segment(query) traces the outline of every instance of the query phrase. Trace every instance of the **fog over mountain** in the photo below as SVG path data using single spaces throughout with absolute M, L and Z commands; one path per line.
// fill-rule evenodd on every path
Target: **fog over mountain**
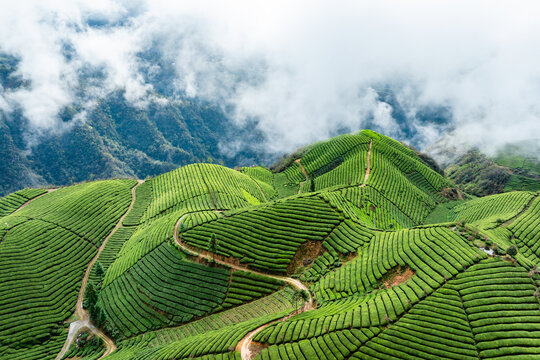
M 4 3 L 0 15 L 0 54 L 14 66 L 0 84 L 0 113 L 6 121 L 24 121 L 24 142 L 29 152 L 45 137 L 67 131 L 84 122 L 99 101 L 120 90 L 124 101 L 135 109 L 142 110 L 175 102 L 205 104 L 217 107 L 225 119 L 239 125 L 252 124 L 262 137 L 256 142 L 243 136 L 220 137 L 217 145 L 224 156 L 233 156 L 242 150 L 274 156 L 310 142 L 359 128 L 371 128 L 424 149 L 451 130 L 448 140 L 472 144 L 489 153 L 504 142 L 540 138 L 540 36 L 540 24 L 537 20 L 539 5 L 534 1 L 513 2 L 463 1 L 387 1 L 297 2 L 207 1 L 23 1 Z

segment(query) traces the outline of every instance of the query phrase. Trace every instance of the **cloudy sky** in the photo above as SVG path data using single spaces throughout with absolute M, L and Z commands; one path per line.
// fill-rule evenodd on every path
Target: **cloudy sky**
M 140 107 L 157 100 L 154 95 L 158 90 L 152 76 L 167 70 L 169 99 L 198 98 L 221 105 L 234 122 L 255 120 L 268 139 L 265 145 L 270 151 L 288 151 L 300 145 L 330 136 L 340 129 L 360 129 L 370 123 L 390 136 L 405 137 L 396 121 L 392 106 L 382 101 L 377 91 L 382 88 L 391 88 L 415 134 L 415 142 L 422 146 L 437 140 L 448 127 L 418 120 L 418 112 L 427 107 L 449 108 L 454 137 L 489 150 L 502 143 L 540 137 L 540 6 L 537 1 L 275 1 L 125 1 L 23 0 L 3 3 L 0 15 L 0 52 L 19 58 L 18 75 L 29 81 L 30 87 L 15 89 L 0 89 L 0 111 L 7 113 L 20 107 L 35 131 L 59 129 L 58 110 L 74 101 L 90 107 L 93 100 L 119 88 L 124 89 L 127 100 Z M 85 88 L 84 95 L 80 94 L 82 74 L 99 73 Z

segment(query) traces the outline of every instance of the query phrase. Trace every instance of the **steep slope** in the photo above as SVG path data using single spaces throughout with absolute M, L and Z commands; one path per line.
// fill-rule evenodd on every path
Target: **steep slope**
M 105 331 L 118 348 L 104 359 L 350 359 L 432 359 L 539 358 L 540 318 L 538 291 L 540 194 L 535 192 L 514 192 L 469 200 L 454 200 L 459 194 L 450 182 L 434 170 L 412 150 L 387 137 L 370 131 L 362 131 L 310 145 L 287 160 L 276 173 L 260 167 L 243 168 L 238 171 L 211 164 L 192 164 L 143 182 L 135 189 L 136 201 L 119 226 L 119 216 L 111 216 L 109 230 L 116 225 L 118 229 L 109 239 L 91 270 L 85 303 L 95 324 Z M 2 219 L 36 216 L 29 221 L 44 221 L 53 207 L 47 198 L 55 194 L 77 194 L 78 185 L 40 196 L 28 206 Z M 105 352 L 105 346 L 90 333 L 69 350 L 66 358 L 99 359 Z M 68 334 L 65 330 L 48 342 L 30 348 L 42 357 L 22 351 L 24 358 L 53 358 Z M 0 357 L 11 358 L 17 346 L 30 346 L 15 327 L 9 337 L 21 337 L 20 342 L 13 346 L 3 337 Z M 65 297 L 65 315 L 74 309 L 74 297 Z M 95 194 L 95 202 L 121 203 L 104 195 Z M 89 264 L 90 255 L 81 259 L 80 272 Z M 22 228 L 19 238 L 29 238 L 32 232 Z M 96 247 L 102 241 L 89 235 Z M 8 310 L 0 319 L 7 322 Z M 6 266 L 13 263 L 5 256 Z
M 119 180 L 83 184 L 70 188 L 61 189 L 39 197 L 10 215 L 1 218 L 0 270 L 0 359 L 35 359 L 54 358 L 62 346 L 64 335 L 63 324 L 72 314 L 80 285 L 87 264 L 96 253 L 99 246 L 129 205 L 130 189 L 136 182 L 128 180 Z

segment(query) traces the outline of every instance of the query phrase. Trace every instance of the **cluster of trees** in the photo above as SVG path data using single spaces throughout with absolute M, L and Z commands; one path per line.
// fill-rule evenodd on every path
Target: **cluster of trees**
M 118 337 L 119 333 L 118 331 L 107 319 L 106 313 L 101 305 L 98 301 L 103 280 L 105 273 L 102 265 L 98 260 L 95 265 L 95 277 L 96 281 L 89 279 L 85 292 L 85 297 L 83 303 L 83 307 L 88 310 L 90 318 L 94 324 L 96 326 L 103 329 L 108 335 L 114 338 Z
M 477 151 L 473 151 L 466 154 L 454 164 L 446 168 L 445 172 L 448 178 L 458 185 L 462 187 L 465 192 L 477 196 L 484 196 L 503 192 L 505 186 L 509 180 L 512 172 L 507 168 L 496 164 Z

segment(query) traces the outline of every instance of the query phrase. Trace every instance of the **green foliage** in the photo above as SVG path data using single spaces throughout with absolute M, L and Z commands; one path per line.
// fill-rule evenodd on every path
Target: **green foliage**
M 42 359 L 59 352 L 65 337 L 61 324 L 70 317 L 73 312 L 80 284 L 87 265 L 97 252 L 97 248 L 128 207 L 131 198 L 130 189 L 134 182 L 128 181 L 106 181 L 83 184 L 68 188 L 63 188 L 34 200 L 26 207 L 15 214 L 1 219 L 0 223 L 14 223 L 16 219 L 18 225 L 8 228 L 0 244 L 0 357 L 12 359 Z
M 227 295 L 221 307 L 225 309 L 234 307 L 272 293 L 284 285 L 283 281 L 258 275 L 247 272 L 239 271 L 235 271 L 228 289 Z
M 24 189 L 8 195 L 0 199 L 0 217 L 6 216 L 12 213 L 26 202 L 34 198 L 47 192 L 46 190 L 42 189 Z
M 454 214 L 451 211 L 452 209 L 463 202 L 463 200 L 454 200 L 444 203 L 438 204 L 428 216 L 424 220 L 424 224 L 431 224 L 442 223 L 446 222 L 451 221 L 450 214 Z
M 516 190 L 519 191 L 540 191 L 540 177 L 534 178 L 527 177 L 519 175 L 512 174 L 509 179 L 504 188 L 504 191 L 507 192 Z
M 150 101 L 144 110 L 128 102 L 121 90 L 95 102 L 91 110 L 85 112 L 85 122 L 74 121 L 71 129 L 44 137 L 28 151 L 28 145 L 22 138 L 27 131 L 27 121 L 21 117 L 21 112 L 14 112 L 11 121 L 4 117 L 0 121 L 0 141 L 2 148 L 0 155 L 0 196 L 28 186 L 53 184 L 58 185 L 68 185 L 91 180 L 121 177 L 136 177 L 142 179 L 158 175 L 184 165 L 197 162 L 210 157 L 217 163 L 227 162 L 229 166 L 236 165 L 237 159 L 223 157 L 217 144 L 228 141 L 224 134 L 232 134 L 246 138 L 257 136 L 243 133 L 239 128 L 225 117 L 219 106 L 211 106 L 194 101 L 178 101 L 166 98 L 159 94 L 153 94 L 151 98 L 160 98 L 165 101 Z M 28 82 L 15 74 L 6 75 L 2 88 L 8 90 L 7 85 L 20 86 Z M 75 107 L 67 107 L 58 115 L 65 121 L 70 120 L 80 110 Z M 2 68 L 5 63 L 0 58 L 0 79 L 4 78 Z M 250 153 L 247 157 L 256 157 L 256 154 Z M 8 65 L 13 69 L 16 65 Z
M 537 230 L 540 226 L 540 218 L 538 214 L 540 214 L 540 196 L 537 195 L 535 199 L 526 211 L 521 214 L 518 218 L 507 227 L 514 239 L 514 243 L 518 247 L 520 255 L 524 256 L 534 264 L 540 264 L 540 231 Z
M 225 210 L 245 207 L 251 205 L 244 195 L 244 191 L 260 202 L 265 202 L 265 196 L 270 199 L 275 191 L 271 185 L 255 180 L 249 176 L 223 166 L 210 164 L 196 164 L 183 167 L 171 172 L 158 176 L 151 181 L 152 185 L 153 197 L 140 221 L 146 222 L 182 209 L 188 212 L 206 210 Z
M 255 329 L 254 343 L 261 350 L 256 359 L 427 359 L 534 358 L 539 346 L 538 288 L 540 199 L 538 192 L 514 192 L 470 200 L 450 201 L 442 195 L 452 193 L 451 184 L 416 154 L 414 150 L 384 136 L 366 130 L 311 145 L 297 154 L 276 174 L 257 166 L 236 171 L 212 164 L 189 165 L 141 184 L 136 190 L 137 201 L 117 232 L 111 237 L 91 271 L 84 302 L 94 323 L 114 338 L 118 349 L 106 358 L 112 360 L 171 359 L 239 359 L 238 342 Z M 85 268 L 128 206 L 133 180 L 83 184 L 60 190 L 32 201 L 29 206 L 0 220 L 0 358 L 21 359 L 55 358 L 66 336 L 64 323 L 72 312 Z M 70 349 L 68 355 L 96 360 L 103 352 L 104 346 L 83 335 L 81 346 Z M 284 286 L 286 281 L 263 274 L 289 274 L 309 287 L 309 293 Z M 203 249 L 247 270 L 241 271 L 195 256 Z M 311 294 L 317 307 L 308 311 L 298 312 Z M 176 223 L 180 242 L 186 249 L 173 241 Z M 364 184 L 369 151 L 370 173 Z M 494 251 L 488 255 L 478 247 L 485 246 Z
M 307 240 L 322 241 L 342 219 L 338 213 L 318 197 L 304 197 L 292 198 L 285 201 L 279 201 L 271 205 L 229 214 L 224 218 L 203 224 L 185 232 L 183 238 L 186 243 L 208 250 L 208 234 L 214 233 L 219 237 L 220 245 L 217 253 L 224 256 L 233 256 L 239 260 L 248 255 L 252 260 L 247 265 L 260 269 L 284 273 L 300 245 Z
M 216 267 L 208 267 L 201 264 L 186 261 L 183 254 L 166 242 L 157 247 L 135 262 L 129 269 L 110 281 L 105 281 L 104 286 L 100 293 L 100 302 L 111 324 L 118 329 L 122 336 L 129 337 L 150 330 L 154 330 L 167 326 L 186 322 L 209 313 L 222 303 L 227 293 L 230 270 Z
M 212 234 L 208 242 L 208 251 L 212 253 L 212 257 L 211 261 L 214 262 L 214 258 L 215 254 L 218 250 L 218 247 L 219 243 L 214 232 Z
M 506 249 L 506 253 L 511 256 L 513 257 L 513 256 L 517 255 L 518 251 L 515 245 L 512 245 Z
M 499 166 L 478 152 L 469 152 L 460 159 L 454 164 L 445 169 L 445 173 L 447 177 L 461 187 L 467 193 L 479 196 L 484 196 L 503 192 L 504 187 L 510 177 L 511 173 L 509 169 Z
M 124 219 L 123 224 L 125 226 L 131 226 L 138 225 L 151 200 L 153 195 L 152 188 L 152 181 L 146 181 L 138 186 L 135 191 L 136 200 L 134 206 Z
M 98 337 L 94 336 L 89 337 L 88 333 L 84 332 L 78 336 L 76 343 L 71 346 L 69 350 L 66 354 L 62 359 L 80 358 L 86 360 L 95 360 L 99 359 L 101 355 L 105 352 L 105 348 L 102 339 Z
M 508 145 L 493 159 L 489 159 L 484 155 L 476 151 L 470 152 L 461 157 L 456 163 L 449 166 L 445 171 L 449 178 L 457 184 L 466 192 L 478 196 L 482 196 L 516 190 L 525 191 L 536 191 L 540 190 L 540 164 L 537 159 L 523 155 L 528 152 L 533 154 L 536 144 L 532 144 L 526 149 L 524 148 L 520 150 L 516 147 Z
M 499 225 L 501 220 L 504 222 L 515 216 L 525 208 L 536 195 L 529 192 L 511 192 L 507 193 L 487 196 L 462 203 L 452 208 L 448 215 L 448 219 L 452 221 L 460 221 L 483 223 L 485 227 L 493 227 Z

